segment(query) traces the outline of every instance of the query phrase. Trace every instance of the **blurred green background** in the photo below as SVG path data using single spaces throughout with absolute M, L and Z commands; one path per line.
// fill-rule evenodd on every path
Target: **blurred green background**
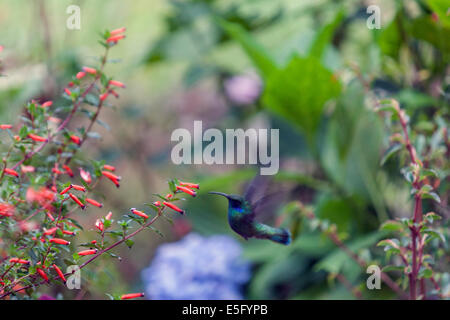
M 116 216 L 152 200 L 152 193 L 164 191 L 170 178 L 201 183 L 199 197 L 186 203 L 187 217 L 175 219 L 175 228 L 165 221 L 158 221 L 157 226 L 164 234 L 164 238 L 150 232 L 139 235 L 132 250 L 121 248 L 119 254 L 124 260 L 119 263 L 107 258 L 101 259 L 83 275 L 90 285 L 80 292 L 63 291 L 65 298 L 105 298 L 104 292 L 126 292 L 143 289 L 139 272 L 148 265 L 158 245 L 181 237 L 183 226 L 202 234 L 228 234 L 238 239 L 226 222 L 226 202 L 205 194 L 211 190 L 242 194 L 244 185 L 256 174 L 256 168 L 249 166 L 174 165 L 170 160 L 172 130 L 179 128 L 192 128 L 194 120 L 202 120 L 206 128 L 280 128 L 280 171 L 275 180 L 291 189 L 290 197 L 313 205 L 318 216 L 337 224 L 340 233 L 346 235 L 350 246 L 369 261 L 384 263 L 381 250 L 367 250 L 385 235 L 377 231 L 379 224 L 389 218 L 410 216 L 412 209 L 408 186 L 403 182 L 399 168 L 402 159 L 390 158 L 382 168 L 379 160 L 389 144 L 389 136 L 382 119 L 372 112 L 375 98 L 395 97 L 410 114 L 412 123 L 422 125 L 417 132 L 425 140 L 431 139 L 430 120 L 440 118 L 442 126 L 448 126 L 449 18 L 444 11 L 434 11 L 440 19 L 435 22 L 430 3 L 438 8 L 443 1 L 343 1 L 252 0 L 118 1 L 15 0 L 0 2 L 0 44 L 5 48 L 1 55 L 4 77 L 0 78 L 0 123 L 15 122 L 26 100 L 35 99 L 57 99 L 68 81 L 83 66 L 95 66 L 102 47 L 97 43 L 99 32 L 125 26 L 127 38 L 112 50 L 111 58 L 121 60 L 107 66 L 106 73 L 128 85 L 112 108 L 105 110 L 101 118 L 107 125 L 93 128 L 102 135 L 102 140 L 91 140 L 85 145 L 88 156 L 115 165 L 123 180 L 119 191 L 105 183 L 100 187 L 105 197 L 105 213 L 111 209 Z M 253 262 L 253 276 L 244 293 L 247 299 L 352 299 L 356 297 L 334 276 L 342 274 L 369 298 L 393 298 L 388 289 L 373 293 L 365 288 L 366 272 L 339 251 L 327 238 L 300 221 L 289 218 L 283 224 L 300 231 L 290 246 L 284 247 L 265 241 L 241 241 L 247 258 Z M 225 85 L 234 75 L 249 75 L 263 83 L 263 93 L 250 103 L 236 103 Z M 68 30 L 66 9 L 71 3 L 81 7 L 81 30 Z M 368 29 L 366 7 L 374 3 L 381 8 L 381 29 Z M 426 206 L 448 217 L 448 182 L 439 187 L 445 199 L 437 209 L 429 202 Z M 93 225 L 99 211 L 90 210 L 82 220 L 83 225 Z M 286 202 L 274 214 L 292 217 Z M 438 267 L 448 270 L 448 264 Z

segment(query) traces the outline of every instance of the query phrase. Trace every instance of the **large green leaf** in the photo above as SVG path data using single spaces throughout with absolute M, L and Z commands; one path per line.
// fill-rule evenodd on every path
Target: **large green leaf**
M 340 94 L 341 86 L 331 72 L 325 69 L 317 57 L 304 57 L 294 56 L 286 67 L 271 74 L 266 80 L 266 86 L 263 98 L 263 101 L 266 107 L 273 112 L 285 118 L 299 128 L 305 135 L 311 147 L 314 143 L 314 138 L 318 128 L 324 108 L 326 102 Z

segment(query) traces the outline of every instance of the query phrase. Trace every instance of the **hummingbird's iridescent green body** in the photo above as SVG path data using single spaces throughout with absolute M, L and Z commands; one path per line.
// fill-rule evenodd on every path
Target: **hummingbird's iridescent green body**
M 255 218 L 255 213 L 250 203 L 244 197 L 237 195 L 230 195 L 218 192 L 211 192 L 209 193 L 223 195 L 229 200 L 228 215 L 228 221 L 231 228 L 237 233 L 246 239 L 251 238 L 268 239 L 283 244 L 288 245 L 291 240 L 290 233 L 285 229 L 272 227 L 256 221 Z

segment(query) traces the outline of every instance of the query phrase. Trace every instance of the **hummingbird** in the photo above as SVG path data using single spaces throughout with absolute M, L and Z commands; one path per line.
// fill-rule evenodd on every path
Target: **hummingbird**
M 244 196 L 212 191 L 208 193 L 223 196 L 227 198 L 229 203 L 228 212 L 228 221 L 231 228 L 245 239 L 251 238 L 266 239 L 282 244 L 287 245 L 291 242 L 291 237 L 290 233 L 287 229 L 272 227 L 257 221 L 255 219 L 258 206 L 263 203 L 264 198 L 252 205 L 248 198 Z

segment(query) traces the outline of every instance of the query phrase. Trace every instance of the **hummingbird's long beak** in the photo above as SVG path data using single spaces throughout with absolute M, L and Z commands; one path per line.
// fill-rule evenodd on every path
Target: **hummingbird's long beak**
M 221 192 L 216 192 L 212 191 L 207 193 L 211 194 L 215 194 L 223 196 L 227 198 L 229 198 L 229 195 Z

